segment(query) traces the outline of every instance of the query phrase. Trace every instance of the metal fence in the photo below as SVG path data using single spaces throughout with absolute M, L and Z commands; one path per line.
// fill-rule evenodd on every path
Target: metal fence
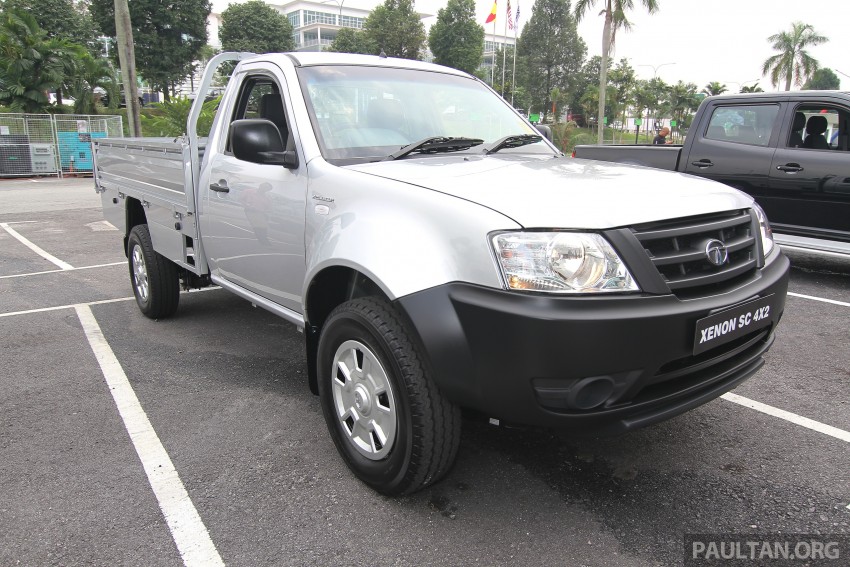
M 91 139 L 101 137 L 123 137 L 123 120 L 121 116 L 25 114 L 0 114 L 0 177 L 79 174 L 92 173 Z

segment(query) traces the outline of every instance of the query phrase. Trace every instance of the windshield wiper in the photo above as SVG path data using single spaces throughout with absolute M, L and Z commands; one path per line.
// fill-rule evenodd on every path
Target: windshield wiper
M 425 138 L 402 147 L 397 151 L 385 157 L 382 161 L 399 159 L 415 152 L 426 153 L 448 152 L 464 150 L 483 143 L 482 139 L 459 137 L 444 137 L 437 136 Z
M 519 134 L 506 136 L 488 145 L 484 150 L 484 154 L 491 154 L 505 148 L 514 148 L 538 142 L 542 140 L 542 136 L 533 134 Z

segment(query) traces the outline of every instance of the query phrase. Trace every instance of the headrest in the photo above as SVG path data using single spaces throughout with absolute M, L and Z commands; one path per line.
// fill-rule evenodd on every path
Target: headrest
M 809 135 L 817 135 L 822 134 L 826 131 L 828 123 L 825 117 L 820 115 L 816 115 L 809 118 L 806 126 L 806 133 Z
M 792 131 L 799 131 L 803 129 L 806 124 L 806 120 L 805 115 L 801 112 L 796 112 L 794 118 L 792 127 Z

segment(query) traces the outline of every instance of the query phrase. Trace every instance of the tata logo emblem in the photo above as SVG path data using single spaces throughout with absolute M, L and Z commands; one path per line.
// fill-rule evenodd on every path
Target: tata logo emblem
M 726 245 L 722 242 L 715 239 L 707 241 L 705 248 L 705 253 L 707 258 L 710 263 L 716 266 L 721 266 L 728 261 L 728 251 Z

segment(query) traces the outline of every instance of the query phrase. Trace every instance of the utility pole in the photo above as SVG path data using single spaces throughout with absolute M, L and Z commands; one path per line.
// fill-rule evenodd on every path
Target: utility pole
M 131 21 L 129 9 L 128 0 L 114 0 L 115 18 L 119 58 L 122 74 L 123 88 L 127 112 L 129 131 L 131 137 L 141 137 L 140 106 L 135 63 L 134 46 Z

